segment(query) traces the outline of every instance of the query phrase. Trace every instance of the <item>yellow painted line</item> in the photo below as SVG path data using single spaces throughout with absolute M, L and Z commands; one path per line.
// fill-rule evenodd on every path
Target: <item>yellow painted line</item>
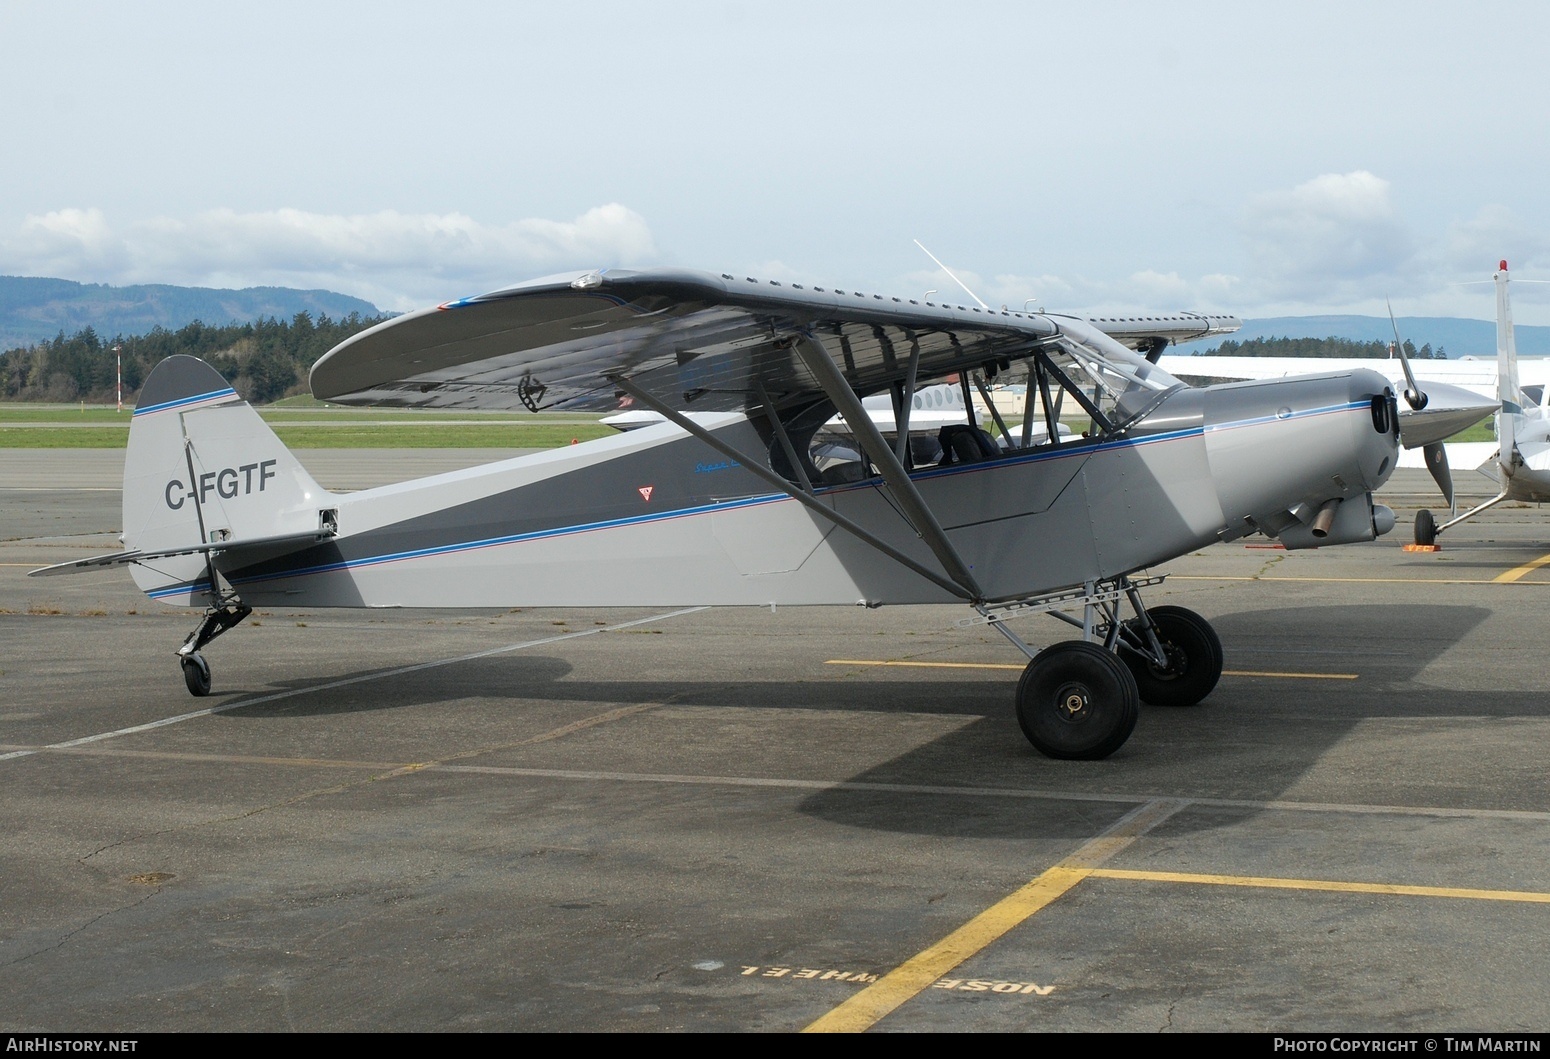
M 397 763 L 361 761 L 344 759 L 336 760 L 314 758 L 162 751 L 129 750 L 98 746 L 58 748 L 43 746 L 33 746 L 25 749 L 56 754 L 122 759 L 130 759 L 192 763 L 265 765 L 288 767 L 363 770 L 377 772 L 404 767 Z
M 883 976 L 806 1027 L 803 1032 L 863 1032 L 974 955 L 1088 878 L 1307 891 L 1335 892 L 1550 904 L 1550 893 L 1307 879 L 1238 876 L 1099 868 L 1099 864 L 1129 846 L 1135 839 L 1186 805 L 1184 801 L 1157 800 L 1139 808 L 1110 830 L 924 951 Z
M 1265 877 L 1248 877 L 1202 874 L 1096 868 L 1087 873 L 1089 877 L 1122 880 L 1166 882 L 1291 890 L 1358 893 L 1550 904 L 1550 893 L 1530 891 L 1497 890 L 1324 880 Z
M 1259 677 L 1285 679 L 1316 679 L 1339 680 L 1358 680 L 1359 674 L 1331 673 L 1299 673 L 1287 672 L 1222 670 L 1222 676 Z
M 1146 804 L 1121 819 L 1112 829 L 1083 845 L 1080 849 L 919 954 L 901 964 L 806 1027 L 803 1032 L 863 1032 L 956 967 L 1063 895 L 1093 872 L 1095 866 L 1127 847 L 1139 836 L 1185 806 L 1183 801 L 1157 800 Z
M 1073 869 L 1055 866 L 944 938 L 810 1024 L 803 1032 L 862 1032 L 1019 924 L 1067 892 L 1090 874 L 1090 869 Z
M 1505 572 L 1494 579 L 1494 583 L 1511 583 L 1516 582 L 1527 574 L 1546 565 L 1550 565 L 1550 553 L 1525 564 Z
M 1026 664 L 905 661 L 840 659 L 827 660 L 825 664 L 840 665 L 975 669 L 1004 670 L 1020 671 L 1026 668 Z M 1335 673 L 1308 673 L 1223 670 L 1223 676 L 1233 676 L 1290 679 L 1311 679 L 1358 680 L 1359 674 Z

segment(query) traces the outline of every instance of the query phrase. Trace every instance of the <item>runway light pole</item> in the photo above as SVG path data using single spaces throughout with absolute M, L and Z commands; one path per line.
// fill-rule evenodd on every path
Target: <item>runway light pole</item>
M 113 348 L 116 356 L 117 398 L 117 412 L 122 413 L 122 376 L 121 353 L 121 344 L 116 343 Z

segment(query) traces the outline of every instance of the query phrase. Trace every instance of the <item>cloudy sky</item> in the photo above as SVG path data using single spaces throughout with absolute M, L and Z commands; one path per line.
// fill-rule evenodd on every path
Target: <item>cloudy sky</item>
M 0 273 L 115 283 L 327 287 L 400 311 L 575 267 L 669 264 L 913 295 L 952 284 L 913 243 L 917 238 L 989 302 L 1078 311 L 1196 309 L 1259 316 L 1383 312 L 1492 318 L 1489 274 L 1504 256 L 1520 278 L 1550 278 L 1549 6 L 1535 3 L 962 3 L 456 3 L 0 3 Z M 1550 325 L 1550 286 L 1515 288 L 1518 321 Z

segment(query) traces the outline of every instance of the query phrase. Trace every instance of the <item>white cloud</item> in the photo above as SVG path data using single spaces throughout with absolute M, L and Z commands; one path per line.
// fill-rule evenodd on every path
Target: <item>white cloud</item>
M 123 245 L 110 230 L 105 215 L 98 209 L 64 209 L 37 216 L 28 216 L 13 239 L 0 243 L 0 263 L 7 272 L 67 278 L 75 278 L 77 273 L 96 275 L 115 272 L 124 266 Z M 13 261 L 22 264 L 20 268 L 12 266 Z
M 1443 268 L 1478 278 L 1489 275 L 1499 260 L 1506 259 L 1513 270 L 1541 269 L 1550 264 L 1550 241 L 1532 226 L 1526 224 L 1504 205 L 1492 204 L 1483 207 L 1470 219 L 1452 223 L 1446 231 L 1441 250 Z
M 1341 300 L 1365 291 L 1369 297 L 1376 281 L 1401 274 L 1410 263 L 1414 252 L 1411 236 L 1392 205 L 1389 182 L 1367 171 L 1322 175 L 1292 189 L 1259 196 L 1250 202 L 1239 225 L 1255 268 L 1257 283 L 1266 297 L 1299 300 Z
M 657 254 L 649 227 L 640 215 L 616 202 L 591 209 L 570 222 L 528 218 L 503 225 L 485 225 L 463 214 L 406 214 L 390 211 L 357 215 L 326 215 L 287 208 L 246 214 L 223 208 L 189 218 L 157 217 L 114 229 L 99 209 L 65 209 L 27 218 L 12 238 L 0 240 L 0 271 L 120 284 L 150 282 L 219 287 L 280 286 L 329 289 L 365 298 L 386 309 L 407 309 L 497 288 L 547 272 L 653 261 Z

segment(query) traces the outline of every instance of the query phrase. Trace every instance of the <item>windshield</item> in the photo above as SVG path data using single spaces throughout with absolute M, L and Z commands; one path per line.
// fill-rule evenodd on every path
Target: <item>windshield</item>
M 1183 385 L 1179 380 L 1086 322 L 1060 317 L 1061 342 L 1044 352 L 1052 367 L 1072 384 L 1102 416 L 1094 417 L 1094 427 L 1103 432 L 1121 430 L 1150 411 L 1166 394 Z

